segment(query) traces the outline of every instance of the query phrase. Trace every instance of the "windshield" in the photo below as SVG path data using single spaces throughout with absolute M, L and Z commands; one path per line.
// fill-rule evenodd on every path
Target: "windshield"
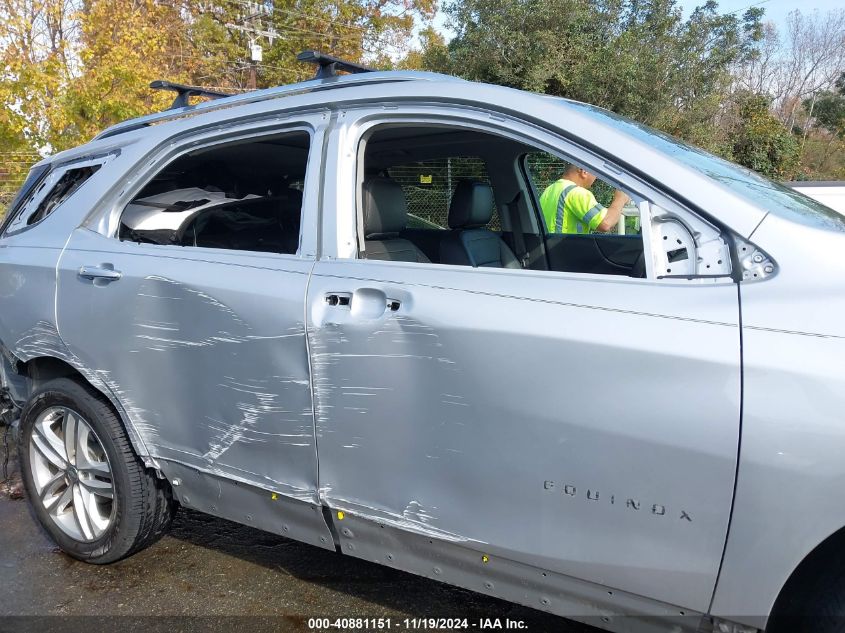
M 769 180 L 750 170 L 720 158 L 652 128 L 591 105 L 569 101 L 568 106 L 584 111 L 608 124 L 653 147 L 720 182 L 724 186 L 758 206 L 774 214 L 789 220 L 822 229 L 845 232 L 845 217 L 826 206 L 792 189 Z

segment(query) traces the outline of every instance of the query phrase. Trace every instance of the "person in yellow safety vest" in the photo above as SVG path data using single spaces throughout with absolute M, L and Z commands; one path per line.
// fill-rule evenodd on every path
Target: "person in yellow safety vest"
M 540 198 L 541 207 L 548 233 L 589 233 L 596 230 L 603 232 L 611 231 L 617 224 L 621 215 L 622 208 L 629 198 L 624 192 L 617 190 L 609 207 L 605 207 L 598 203 L 590 188 L 597 177 L 584 169 L 573 164 L 569 164 L 559 179 L 547 187 Z

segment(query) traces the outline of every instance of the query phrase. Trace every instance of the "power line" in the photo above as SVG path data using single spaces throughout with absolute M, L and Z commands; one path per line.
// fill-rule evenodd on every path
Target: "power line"
M 246 70 L 248 67 L 248 62 L 244 61 L 233 60 L 226 58 L 205 57 L 196 55 L 188 55 L 180 54 L 178 55 L 171 55 L 167 58 L 173 61 L 179 60 L 180 61 L 190 60 L 202 62 L 212 65 L 222 65 L 231 66 L 241 70 Z M 296 75 L 303 74 L 309 74 L 310 68 L 305 66 L 299 67 L 282 66 L 277 64 L 270 64 L 262 61 L 256 64 L 260 67 L 291 73 Z M 206 75 L 198 78 L 213 77 L 216 75 Z M 206 88 L 213 89 L 211 86 Z
M 347 29 L 360 31 L 363 37 L 369 38 L 371 42 L 398 49 L 403 47 L 394 42 L 390 42 L 383 37 L 377 37 L 372 33 L 372 29 L 361 25 L 346 23 L 333 19 L 292 10 L 279 8 L 274 6 L 268 6 L 267 11 L 272 14 L 285 14 L 329 25 Z M 322 37 L 334 37 L 338 39 L 360 41 L 354 36 L 331 35 L 304 29 L 299 29 L 305 32 L 313 33 Z M 222 0 L 225 2 L 235 5 L 251 8 L 251 3 L 245 0 Z M 378 52 L 371 49 L 366 52 Z M 286 27 L 295 29 L 297 27 Z
M 763 0 L 754 3 L 742 8 L 727 13 L 724 15 L 731 15 L 737 13 L 746 11 L 746 10 L 766 3 L 771 0 Z

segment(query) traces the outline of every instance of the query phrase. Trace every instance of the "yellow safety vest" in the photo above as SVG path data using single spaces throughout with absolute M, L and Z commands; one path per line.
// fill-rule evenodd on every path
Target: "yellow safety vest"
M 547 187 L 541 196 L 540 201 L 541 207 L 548 233 L 589 233 L 595 230 L 606 216 L 607 209 L 598 203 L 594 195 L 590 190 L 580 186 L 566 179 L 561 178 Z

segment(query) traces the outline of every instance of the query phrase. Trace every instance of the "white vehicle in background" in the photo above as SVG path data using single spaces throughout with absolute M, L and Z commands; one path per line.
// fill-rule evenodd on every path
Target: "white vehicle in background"
M 835 210 L 840 213 L 845 214 L 845 181 L 797 181 L 785 183 L 793 189 Z

